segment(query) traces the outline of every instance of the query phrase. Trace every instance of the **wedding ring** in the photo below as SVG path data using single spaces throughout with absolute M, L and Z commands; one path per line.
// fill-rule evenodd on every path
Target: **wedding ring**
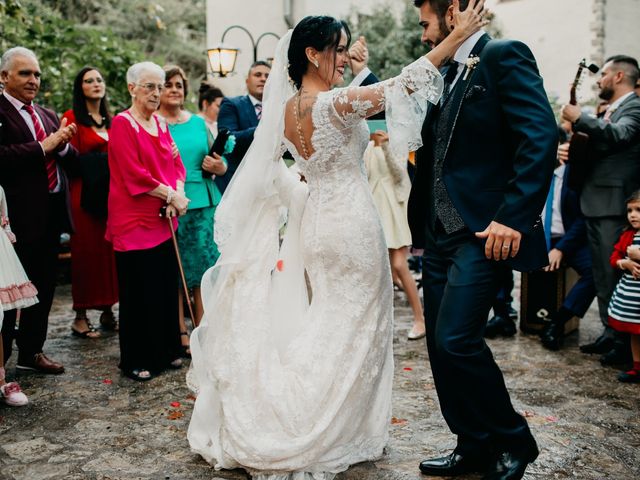
M 508 250 L 510 247 L 510 245 L 503 245 L 502 249 L 504 250 Z

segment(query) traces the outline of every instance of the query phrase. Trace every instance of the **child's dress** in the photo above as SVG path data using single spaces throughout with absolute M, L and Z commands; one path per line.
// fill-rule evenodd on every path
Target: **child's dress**
M 11 242 L 15 238 L 10 228 L 8 218 L 8 210 L 4 192 L 0 185 L 0 309 L 5 311 L 15 309 L 28 307 L 38 302 L 36 288 L 29 280 L 24 269 L 21 264 Z
M 640 279 L 635 279 L 631 273 L 625 270 L 617 284 L 611 298 L 608 309 L 609 321 L 609 325 L 617 331 L 635 334 L 640 334 Z M 616 262 L 627 257 L 627 247 L 631 245 L 636 245 L 640 246 L 640 233 L 630 229 L 623 232 L 615 246 L 614 251 L 610 259 L 611 265 L 617 268 Z

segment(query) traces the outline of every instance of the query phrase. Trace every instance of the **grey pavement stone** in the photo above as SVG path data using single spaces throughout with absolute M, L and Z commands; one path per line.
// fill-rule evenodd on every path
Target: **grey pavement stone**
M 184 381 L 185 370 L 168 372 L 145 384 L 139 384 L 119 374 L 117 336 L 105 332 L 100 340 L 84 340 L 70 336 L 69 328 L 72 317 L 69 285 L 58 288 L 50 323 L 49 338 L 44 348 L 47 355 L 65 364 L 67 372 L 60 376 L 46 376 L 30 373 L 16 373 L 14 355 L 7 366 L 9 378 L 17 378 L 32 402 L 26 407 L 13 409 L 0 405 L 0 480 L 131 480 L 135 479 L 172 480 L 245 480 L 249 477 L 242 471 L 217 471 L 188 449 L 186 434 L 193 401 Z M 579 332 L 568 337 L 565 347 L 561 352 L 544 351 L 536 337 L 519 333 L 514 338 L 493 340 L 488 343 L 502 369 L 516 409 L 526 416 L 541 449 L 540 458 L 527 470 L 526 479 L 622 480 L 640 478 L 640 386 L 620 384 L 616 379 L 617 370 L 600 367 L 596 356 L 581 355 L 576 346 L 597 337 L 600 327 L 593 308 L 582 322 Z M 442 418 L 423 341 L 410 342 L 405 338 L 411 326 L 411 312 L 401 295 L 396 295 L 394 421 L 390 428 L 390 443 L 382 459 L 357 465 L 338 476 L 338 480 L 424 480 L 416 467 L 422 459 L 447 452 L 455 446 L 455 440 Z M 98 313 L 90 312 L 96 323 Z

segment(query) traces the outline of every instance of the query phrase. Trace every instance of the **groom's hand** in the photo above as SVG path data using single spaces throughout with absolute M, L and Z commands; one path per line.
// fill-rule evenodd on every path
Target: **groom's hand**
M 369 56 L 368 48 L 366 42 L 365 36 L 360 36 L 357 41 L 353 43 L 349 50 L 350 62 L 351 67 L 353 75 L 356 76 L 365 68 L 367 67 Z
M 510 256 L 515 257 L 519 250 L 522 235 L 518 231 L 494 221 L 493 220 L 484 231 L 475 233 L 477 238 L 486 239 L 485 248 L 485 255 L 487 259 L 501 260 L 505 260 Z

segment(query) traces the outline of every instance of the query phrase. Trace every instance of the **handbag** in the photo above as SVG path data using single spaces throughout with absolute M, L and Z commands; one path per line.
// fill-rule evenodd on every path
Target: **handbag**
M 102 220 L 107 217 L 107 205 L 110 179 L 107 152 L 90 152 L 79 156 L 79 160 L 82 184 L 80 203 L 81 208 L 91 215 Z

